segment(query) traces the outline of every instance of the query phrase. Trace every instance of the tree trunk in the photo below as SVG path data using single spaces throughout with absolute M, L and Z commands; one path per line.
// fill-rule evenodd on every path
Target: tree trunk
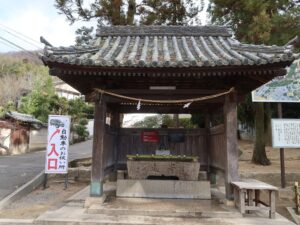
M 178 128 L 179 126 L 179 114 L 173 114 L 173 124 L 174 128 Z
M 252 158 L 252 162 L 257 164 L 266 165 L 270 165 L 270 162 L 266 155 L 265 146 L 264 124 L 264 110 L 263 103 L 254 103 L 255 111 L 255 144 Z
M 271 120 L 272 114 L 271 107 L 271 103 L 265 103 L 265 116 L 264 123 L 265 127 L 264 125 L 265 131 L 265 144 L 266 146 L 270 146 L 272 145 L 272 141 L 271 124 Z

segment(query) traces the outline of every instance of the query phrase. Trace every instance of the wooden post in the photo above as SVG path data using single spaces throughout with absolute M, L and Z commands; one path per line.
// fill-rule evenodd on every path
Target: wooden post
M 275 219 L 276 208 L 275 207 L 275 201 L 276 197 L 275 196 L 275 192 L 274 190 L 270 190 L 269 193 L 269 208 L 270 206 L 269 217 L 271 219 Z
M 95 197 L 101 197 L 103 193 L 103 188 L 104 166 L 103 162 L 104 144 L 105 127 L 106 119 L 106 104 L 105 100 L 102 95 L 95 103 L 94 124 L 94 136 L 93 140 L 92 161 L 91 181 L 90 192 L 90 196 Z
M 233 189 L 230 182 L 239 180 L 238 169 L 238 154 L 237 131 L 237 97 L 235 92 L 229 95 L 225 96 L 224 110 L 225 142 L 224 150 L 225 152 L 225 159 L 224 157 L 225 163 L 225 184 L 226 198 L 232 201 L 233 197 Z
M 111 126 L 116 129 L 119 129 L 121 124 L 120 123 L 120 115 L 119 113 L 114 111 L 114 112 L 111 113 L 112 116 L 111 121 Z
M 239 189 L 239 205 L 240 211 L 243 215 L 245 212 L 245 190 L 243 189 Z
M 207 177 L 210 181 L 210 160 L 211 162 L 210 155 L 210 151 L 211 153 L 210 148 L 210 116 L 209 112 L 206 112 L 205 115 L 205 121 L 206 137 L 206 146 L 207 162 Z
M 297 214 L 300 215 L 300 197 L 299 186 L 298 182 L 295 182 L 294 187 L 295 195 L 296 211 Z
M 111 115 L 112 115 L 111 121 L 111 125 L 116 133 L 115 137 L 114 150 L 114 159 L 115 161 L 114 166 L 114 170 L 116 171 L 118 166 L 118 162 L 119 148 L 119 133 L 121 124 L 120 121 L 120 115 L 119 113 L 114 111 Z
M 286 184 L 285 173 L 285 162 L 284 157 L 285 159 L 284 154 L 284 148 L 280 148 L 280 159 L 281 175 L 281 187 L 284 188 L 285 188 Z M 282 118 L 282 104 L 280 103 L 278 103 L 278 118 Z

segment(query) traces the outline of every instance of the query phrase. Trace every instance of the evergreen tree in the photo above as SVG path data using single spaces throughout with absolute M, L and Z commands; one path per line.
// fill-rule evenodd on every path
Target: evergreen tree
M 88 4 L 87 1 L 81 0 L 55 0 L 55 6 L 59 11 L 60 14 L 64 14 L 67 18 L 67 20 L 71 22 L 71 24 L 79 20 L 88 21 L 94 18 L 98 19 L 99 24 L 104 25 L 129 25 L 133 24 L 136 7 L 135 0 L 96 0 L 92 3 Z M 124 9 L 127 8 L 127 11 Z
M 282 45 L 287 43 L 293 37 L 300 34 L 300 2 L 295 0 L 267 0 L 263 1 L 259 0 L 244 1 L 228 0 L 211 0 L 208 10 L 211 16 L 212 22 L 217 24 L 229 26 L 234 31 L 236 38 L 242 42 L 260 44 L 273 44 Z M 253 153 L 252 161 L 259 164 L 267 165 L 271 162 L 267 158 L 265 150 L 264 123 L 264 108 L 263 103 L 254 103 L 253 106 L 246 104 L 240 106 L 240 111 L 247 112 L 255 111 L 255 120 L 256 134 L 255 147 Z M 241 110 L 242 107 L 246 107 L 245 108 Z
M 184 0 L 186 1 L 178 0 L 144 0 L 138 10 L 138 12 L 141 17 L 141 23 L 147 25 L 183 25 L 188 24 L 191 20 L 197 16 L 200 10 L 193 0 Z M 200 5 L 202 10 L 204 4 L 202 0 Z
M 60 14 L 64 14 L 71 23 L 81 20 L 88 21 L 94 18 L 98 19 L 99 25 L 131 25 L 135 24 L 156 25 L 166 24 L 167 25 L 183 25 L 188 23 L 197 17 L 198 13 L 203 9 L 204 1 L 190 0 L 143 0 L 139 1 L 133 0 L 95 0 L 90 4 L 83 0 L 55 0 L 55 6 L 59 11 Z
M 229 26 L 234 31 L 236 38 L 242 42 L 259 44 L 263 43 L 273 45 L 271 44 L 284 45 L 292 38 L 300 34 L 300 1 L 294 0 L 264 0 L 266 1 L 256 0 L 246 1 L 242 0 L 238 1 L 234 0 L 212 0 L 207 11 L 210 13 L 212 22 L 217 24 Z

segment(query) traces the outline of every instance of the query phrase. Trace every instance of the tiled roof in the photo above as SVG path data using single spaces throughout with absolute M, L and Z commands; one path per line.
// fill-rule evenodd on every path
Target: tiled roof
M 8 112 L 4 115 L 7 117 L 12 118 L 15 120 L 28 123 L 37 124 L 42 125 L 43 123 L 39 120 L 34 117 L 34 116 L 26 114 L 24 114 L 16 112 Z
M 46 43 L 42 60 L 47 64 L 52 62 L 62 64 L 76 65 L 96 67 L 207 67 L 269 64 L 286 61 L 293 61 L 296 56 L 291 45 L 285 46 L 272 46 L 243 44 L 234 39 L 227 28 L 218 26 L 192 26 L 188 27 L 182 26 L 116 26 L 112 27 L 102 27 L 97 30 L 96 37 L 90 41 L 87 45 L 64 47 L 53 47 Z

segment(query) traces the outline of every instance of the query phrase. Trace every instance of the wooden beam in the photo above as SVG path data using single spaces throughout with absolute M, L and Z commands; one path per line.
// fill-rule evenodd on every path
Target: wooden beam
M 210 88 L 214 90 L 227 90 L 232 87 L 235 86 L 240 94 L 243 93 L 247 93 L 261 85 L 261 81 L 265 82 L 270 80 L 276 76 L 285 74 L 285 70 L 277 67 L 267 67 L 261 68 L 258 66 L 254 67 L 248 68 L 241 67 L 221 70 L 217 69 L 209 71 L 213 75 L 209 75 L 204 72 L 194 76 L 189 76 L 178 71 L 170 73 L 170 76 L 167 76 L 163 73 L 152 76 L 152 73 L 148 74 L 149 70 L 136 74 L 138 75 L 128 75 L 129 71 L 120 71 L 116 73 L 119 75 L 114 75 L 110 73 L 106 74 L 98 74 L 98 71 L 93 72 L 91 76 L 80 74 L 74 68 L 67 73 L 56 73 L 60 78 L 84 94 L 91 92 L 95 88 L 104 87 L 108 90 L 109 89 L 113 90 L 118 89 L 149 89 L 149 86 L 176 86 L 177 90 L 183 89 L 187 90 L 206 89 Z M 89 68 L 85 68 L 84 73 L 88 73 Z M 132 69 L 132 73 L 134 73 L 134 69 Z M 221 73 L 221 76 L 217 75 Z
M 49 62 L 48 65 L 51 69 L 49 70 L 51 75 L 59 76 L 62 74 L 74 74 L 78 75 L 82 74 L 89 75 L 100 75 L 131 76 L 139 76 L 143 75 L 152 76 L 159 76 L 163 74 L 166 76 L 181 76 L 191 74 L 191 76 L 196 76 L 199 74 L 205 76 L 210 76 L 218 74 L 224 75 L 231 74 L 241 74 L 241 72 L 246 71 L 250 73 L 257 71 L 279 70 L 286 67 L 290 65 L 291 61 L 288 61 L 275 63 L 262 65 L 235 65 L 229 66 L 207 67 L 183 67 L 179 68 L 173 67 L 100 67 L 81 65 L 62 64 L 54 62 Z
M 93 140 L 92 161 L 91 181 L 90 192 L 90 196 L 99 197 L 101 197 L 103 193 L 103 189 L 104 167 L 104 161 L 103 163 L 104 155 L 104 137 L 105 133 L 106 111 L 106 105 L 105 98 L 101 97 L 98 94 L 98 98 L 95 102 L 94 125 L 94 136 Z
M 232 200 L 233 198 L 233 190 L 231 186 L 230 182 L 239 180 L 238 169 L 238 154 L 237 131 L 237 99 L 236 92 L 229 94 L 225 97 L 224 110 L 224 114 L 225 136 L 225 174 L 225 184 L 226 198 Z

